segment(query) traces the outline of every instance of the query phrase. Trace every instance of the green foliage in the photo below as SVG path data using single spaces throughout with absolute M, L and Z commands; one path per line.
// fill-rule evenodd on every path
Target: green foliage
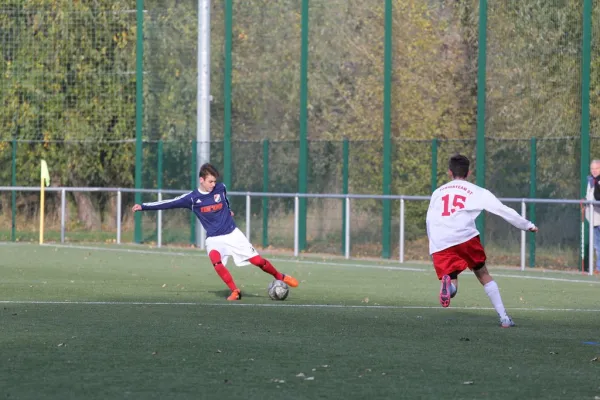
M 38 1 L 5 4 L 0 11 L 0 31 L 6 45 L 2 47 L 0 106 L 0 138 L 4 140 L 15 138 L 39 143 L 19 145 L 17 162 L 19 166 L 18 185 L 32 185 L 38 182 L 38 159 L 46 158 L 53 178 L 60 185 L 70 186 L 119 185 L 129 186 L 132 179 L 129 153 L 121 150 L 120 146 L 106 144 L 101 141 L 129 139 L 134 130 L 135 114 L 135 13 L 128 12 L 126 2 L 96 1 L 93 6 L 86 2 L 54 1 Z M 10 182 L 10 168 L 0 171 L 2 181 Z M 65 143 L 71 140 L 86 141 L 76 145 Z

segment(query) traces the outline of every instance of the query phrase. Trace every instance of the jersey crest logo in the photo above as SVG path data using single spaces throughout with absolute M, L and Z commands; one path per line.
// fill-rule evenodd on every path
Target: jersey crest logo
M 198 204 L 202 202 L 200 201 L 202 200 L 198 199 L 196 200 L 196 204 Z
M 214 201 L 217 203 L 221 201 L 221 197 L 220 194 L 215 194 L 214 197 Z

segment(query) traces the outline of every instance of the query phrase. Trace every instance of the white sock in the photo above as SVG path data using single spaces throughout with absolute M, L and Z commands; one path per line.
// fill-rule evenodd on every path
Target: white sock
M 490 300 L 493 306 L 497 312 L 500 318 L 504 318 L 507 317 L 506 311 L 504 306 L 500 295 L 499 288 L 495 281 L 491 281 L 484 285 L 484 289 Z

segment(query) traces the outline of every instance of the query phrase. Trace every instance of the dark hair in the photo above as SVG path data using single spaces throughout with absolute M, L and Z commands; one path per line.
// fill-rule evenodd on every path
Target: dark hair
M 199 173 L 199 177 L 201 178 L 205 178 L 209 175 L 211 175 L 215 177 L 215 178 L 219 178 L 219 173 L 217 169 L 211 164 L 210 163 L 206 163 L 201 166 Z
M 449 163 L 449 168 L 454 178 L 466 178 L 468 174 L 470 165 L 470 161 L 466 156 L 459 154 L 455 154 L 450 158 Z

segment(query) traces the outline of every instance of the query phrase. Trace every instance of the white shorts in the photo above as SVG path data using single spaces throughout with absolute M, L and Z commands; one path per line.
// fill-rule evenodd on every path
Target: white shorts
M 224 235 L 216 236 L 207 238 L 205 242 L 207 253 L 209 253 L 213 250 L 218 251 L 221 255 L 223 264 L 226 265 L 229 257 L 232 257 L 234 262 L 238 266 L 242 266 L 250 264 L 247 260 L 259 254 L 254 248 L 245 235 L 236 227 L 231 233 Z

